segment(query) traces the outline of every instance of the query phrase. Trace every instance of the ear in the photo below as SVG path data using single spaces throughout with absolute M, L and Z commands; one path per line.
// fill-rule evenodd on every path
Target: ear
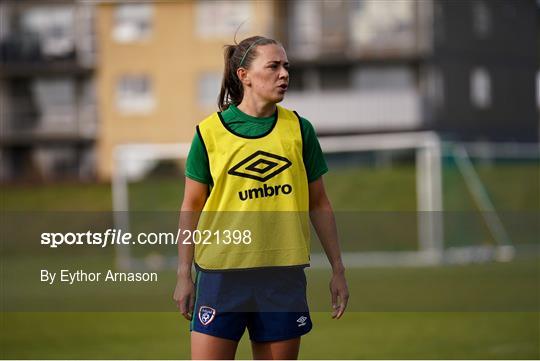
M 251 83 L 248 72 L 245 68 L 241 67 L 237 69 L 236 73 L 241 83 L 246 86 L 250 86 L 251 84 Z

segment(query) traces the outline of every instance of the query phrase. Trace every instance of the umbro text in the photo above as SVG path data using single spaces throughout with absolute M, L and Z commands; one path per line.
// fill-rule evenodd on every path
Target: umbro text
M 281 190 L 281 194 L 289 195 L 292 191 L 292 186 L 288 184 L 269 186 L 266 184 L 264 184 L 263 187 L 248 189 L 250 190 L 245 190 L 238 192 L 240 200 L 245 201 L 249 199 L 269 197 L 275 196 L 279 195 Z

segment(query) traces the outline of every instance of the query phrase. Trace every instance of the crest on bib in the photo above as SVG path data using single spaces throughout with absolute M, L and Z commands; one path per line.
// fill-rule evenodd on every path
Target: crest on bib
M 212 322 L 216 314 L 216 310 L 210 307 L 206 306 L 201 306 L 199 310 L 198 315 L 200 322 L 205 326 Z

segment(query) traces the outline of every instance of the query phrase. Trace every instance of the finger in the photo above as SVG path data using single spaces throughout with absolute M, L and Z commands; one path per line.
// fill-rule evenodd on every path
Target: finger
M 335 305 L 333 313 L 333 317 L 331 318 L 338 319 L 340 317 L 341 311 L 341 299 L 338 295 L 338 300 L 336 305 Z
M 331 290 L 331 294 L 332 312 L 332 317 L 334 318 L 337 313 L 338 301 L 338 295 L 336 291 L 332 289 Z
M 195 295 L 191 293 L 189 301 L 189 306 L 188 311 L 190 315 L 190 319 L 191 319 L 194 311 L 195 301 Z
M 188 320 L 190 320 L 188 313 L 187 304 L 186 299 L 183 299 L 180 303 L 179 301 L 180 311 L 180 312 L 183 316 L 185 318 Z
M 338 303 L 337 304 L 338 298 L 338 294 L 336 290 L 331 289 L 331 297 L 332 307 L 334 308 L 336 307 Z
M 332 318 L 335 318 L 337 316 L 339 308 L 339 306 L 337 298 L 337 296 L 335 301 L 333 301 L 332 308 Z
M 343 314 L 345 310 L 345 308 L 343 304 L 340 304 L 339 308 L 338 306 L 338 311 L 336 317 L 336 319 L 340 319 Z
M 336 318 L 338 316 L 339 312 L 340 303 L 339 300 L 339 296 L 337 296 L 335 301 L 332 307 L 333 311 L 332 312 L 332 318 Z
M 334 318 L 338 319 L 341 318 L 342 315 L 344 311 L 344 306 L 342 300 L 341 302 L 342 298 L 340 296 L 340 302 L 336 310 L 336 317 Z
M 346 295 L 342 297 L 340 295 L 340 304 L 338 310 L 338 312 L 336 318 L 339 319 L 343 314 L 344 313 L 347 306 L 348 300 L 348 295 Z

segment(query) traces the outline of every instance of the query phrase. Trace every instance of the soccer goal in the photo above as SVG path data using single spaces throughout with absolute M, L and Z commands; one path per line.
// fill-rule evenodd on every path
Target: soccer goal
M 435 132 L 406 132 L 400 133 L 321 137 L 320 144 L 332 170 L 325 178 L 327 190 L 332 200 L 339 221 L 342 215 L 346 238 L 342 249 L 345 264 L 350 267 L 375 266 L 422 266 L 456 262 L 461 263 L 495 260 L 506 261 L 512 259 L 514 252 L 513 244 L 486 191 L 465 147 L 443 143 Z M 136 193 L 152 187 L 164 190 L 161 202 L 159 196 L 140 196 L 146 203 L 153 202 L 158 208 L 172 197 L 165 194 L 168 186 L 162 183 L 137 186 L 145 181 L 151 173 L 167 162 L 181 166 L 182 161 L 187 159 L 190 144 L 124 144 L 116 147 L 114 151 L 114 171 L 112 181 L 113 204 L 115 228 L 130 232 L 133 224 L 131 214 L 138 208 L 132 204 L 137 198 Z M 443 181 L 445 154 L 453 156 L 465 190 L 455 192 L 461 198 L 467 192 L 480 214 L 473 222 L 469 213 L 459 215 L 468 222 L 482 223 L 492 242 L 475 242 L 474 237 L 480 239 L 486 236 L 473 235 L 472 241 L 452 243 L 445 239 L 445 223 Z M 144 255 L 136 255 L 128 244 L 116 248 L 116 265 L 124 269 L 146 267 L 176 267 L 175 253 L 167 255 L 154 252 Z M 328 262 L 320 247 L 312 247 L 311 267 L 329 267 Z M 183 185 L 182 170 L 170 174 L 175 188 Z M 174 190 L 176 200 L 166 209 L 172 212 L 178 212 L 180 205 L 179 190 Z M 387 242 L 399 237 L 412 239 L 407 246 Z M 369 229 L 377 222 L 381 223 L 378 229 Z M 453 238 L 461 240 L 467 238 L 459 235 Z M 372 247 L 361 247 L 370 242 Z

